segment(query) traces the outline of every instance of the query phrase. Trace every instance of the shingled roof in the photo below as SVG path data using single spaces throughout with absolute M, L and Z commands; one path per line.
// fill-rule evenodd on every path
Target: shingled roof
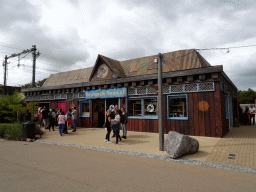
M 102 55 L 98 55 L 98 57 L 94 66 L 94 67 L 80 69 L 78 70 L 54 74 L 49 77 L 44 84 L 43 87 L 61 85 L 71 84 L 76 83 L 89 82 L 92 76 L 97 69 L 96 66 L 99 59 L 102 59 L 114 74 L 115 74 L 116 78 L 121 77 L 128 77 L 144 75 L 154 74 L 158 73 L 157 64 L 153 61 L 158 57 L 155 55 L 139 58 L 123 61 L 119 61 L 106 57 Z M 207 67 L 212 66 L 194 49 L 189 49 L 187 50 L 181 50 L 162 54 L 163 56 L 163 72 L 167 72 L 184 70 L 198 68 Z

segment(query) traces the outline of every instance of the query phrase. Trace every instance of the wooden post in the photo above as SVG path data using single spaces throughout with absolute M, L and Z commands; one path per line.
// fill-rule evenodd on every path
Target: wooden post
M 161 53 L 159 53 L 158 56 L 158 88 L 158 112 L 159 130 L 159 149 L 160 151 L 164 151 L 164 140 L 163 123 L 163 109 L 162 100 L 163 96 L 162 91 L 162 57 L 163 57 Z

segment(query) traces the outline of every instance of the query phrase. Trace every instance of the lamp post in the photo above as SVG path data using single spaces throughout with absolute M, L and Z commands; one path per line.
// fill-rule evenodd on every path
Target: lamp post
M 162 91 L 162 60 L 163 56 L 160 52 L 158 55 L 157 63 L 158 61 L 158 112 L 159 130 L 159 149 L 160 151 L 164 151 L 164 140 L 163 123 L 163 104 L 162 100 L 163 96 Z

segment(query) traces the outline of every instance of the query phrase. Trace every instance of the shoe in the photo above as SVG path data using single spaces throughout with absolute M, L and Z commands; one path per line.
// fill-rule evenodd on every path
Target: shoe
M 103 141 L 107 142 L 109 140 L 106 139 Z
M 124 136 L 124 139 L 126 139 L 126 136 Z
M 121 143 L 123 140 L 120 140 Z
M 120 137 L 122 138 L 126 137 L 124 136 Z
M 53 131 L 55 131 L 54 129 Z
M 76 132 L 76 130 L 71 131 L 74 132 Z
M 112 141 L 107 141 L 107 143 L 112 143 Z
M 118 143 L 115 143 L 115 145 L 118 145 Z
M 57 136 L 62 136 L 60 134 Z
M 115 136 L 114 135 L 110 138 L 114 138 Z

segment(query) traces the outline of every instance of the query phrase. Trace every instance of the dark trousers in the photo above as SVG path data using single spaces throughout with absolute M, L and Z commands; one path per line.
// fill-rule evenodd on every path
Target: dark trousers
M 108 127 L 107 128 L 106 140 L 110 141 L 110 140 L 111 126 L 110 128 L 110 126 Z
M 122 140 L 119 133 L 120 129 L 119 128 L 119 124 L 115 124 L 113 125 L 113 129 L 116 139 L 116 143 L 118 143 L 118 139 L 120 139 L 120 142 Z
M 255 123 L 255 114 L 250 114 L 250 122 L 252 118 L 253 120 L 253 126 Z
M 50 119 L 49 131 L 52 126 L 52 130 L 54 130 L 55 122 L 55 121 L 53 118 L 51 121 Z

